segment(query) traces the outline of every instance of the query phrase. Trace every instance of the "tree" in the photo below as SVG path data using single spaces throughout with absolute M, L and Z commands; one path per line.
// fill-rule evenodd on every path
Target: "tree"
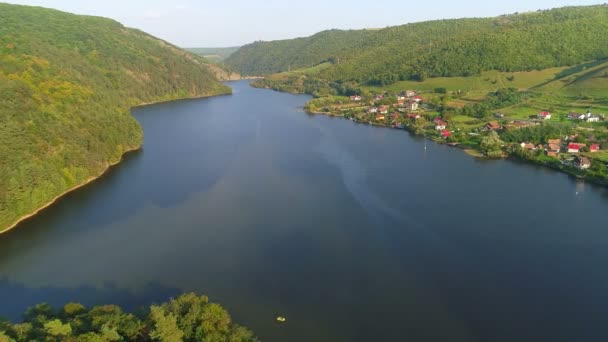
M 15 340 L 5 334 L 5 332 L 1 331 L 0 332 L 0 342 L 15 342 Z
M 502 152 L 501 147 L 504 143 L 500 139 L 500 138 L 496 132 L 492 131 L 487 135 L 483 138 L 480 144 L 480 150 L 487 156 L 491 158 L 498 158 L 502 156 Z
M 44 328 L 47 334 L 54 337 L 66 337 L 71 335 L 72 333 L 71 325 L 62 323 L 60 319 L 55 319 L 44 324 Z
M 150 337 L 156 341 L 165 342 L 181 342 L 184 335 L 183 331 L 178 328 L 176 316 L 171 313 L 166 313 L 160 306 L 152 306 L 150 312 L 150 319 L 154 327 L 154 328 L 150 333 Z
M 415 120 L 413 125 L 414 131 L 416 134 L 420 135 L 424 133 L 428 122 L 425 118 L 421 117 L 420 118 Z
M 84 313 L 86 312 L 86 307 L 83 305 L 79 303 L 67 303 L 63 308 L 63 316 L 71 318 Z

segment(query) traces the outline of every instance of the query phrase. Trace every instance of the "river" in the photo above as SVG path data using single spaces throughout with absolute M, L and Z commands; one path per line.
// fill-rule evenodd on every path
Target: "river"
M 264 341 L 599 341 L 608 339 L 608 223 L 608 191 L 545 168 L 511 161 L 481 161 L 447 146 L 428 143 L 403 131 L 365 125 L 334 117 L 306 115 L 301 108 L 309 97 L 251 88 L 246 81 L 228 83 L 235 89 L 231 96 L 168 103 L 133 109 L 145 132 L 144 150 L 128 155 L 123 162 L 93 184 L 75 192 L 0 239 L 0 314 L 16 320 L 27 306 L 43 301 L 58 305 L 72 300 L 87 304 L 116 303 L 130 309 L 165 300 L 186 290 L 206 294 L 229 310 L 236 321 L 250 327 Z M 287 317 L 285 325 L 274 322 L 277 315 Z

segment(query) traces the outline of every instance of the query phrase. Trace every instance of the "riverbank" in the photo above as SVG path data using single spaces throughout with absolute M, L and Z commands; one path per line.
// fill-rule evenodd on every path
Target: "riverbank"
M 115 166 L 121 163 L 127 154 L 142 150 L 142 144 L 138 146 L 130 148 L 124 151 L 116 161 L 110 161 L 98 175 L 89 177 L 82 183 L 74 186 L 62 192 L 34 211 L 20 217 L 6 228 L 0 230 L 0 235 L 7 233 L 15 229 L 24 222 L 36 216 L 45 210 L 51 207 L 68 195 L 92 183 L 105 175 Z M 158 104 L 175 102 L 179 101 L 200 99 L 221 96 L 227 96 L 232 95 L 232 92 L 223 93 L 214 95 L 206 95 L 187 97 L 174 99 L 162 100 L 141 103 L 133 106 L 132 105 L 131 109 L 143 107 Z
M 608 179 L 597 177 L 587 174 L 585 170 L 580 170 L 574 167 L 556 159 L 554 163 L 543 162 L 532 158 L 524 158 L 512 153 L 503 152 L 501 158 L 492 158 L 485 155 L 475 146 L 459 144 L 449 144 L 444 140 L 430 137 L 426 134 L 418 134 L 408 126 L 404 126 L 400 128 L 385 123 L 369 121 L 363 121 L 355 119 L 349 119 L 355 122 L 380 127 L 405 130 L 415 135 L 423 137 L 439 144 L 446 144 L 461 149 L 466 154 L 475 158 L 484 159 L 510 159 L 535 165 L 549 168 L 553 170 L 558 171 L 578 179 L 584 180 L 597 185 L 608 187 Z M 306 110 L 307 113 L 314 115 L 323 115 L 347 119 L 344 115 L 335 113 L 314 111 Z
M 127 154 L 135 152 L 141 150 L 143 146 L 138 146 L 127 150 L 123 153 L 117 161 L 111 162 L 105 167 L 99 175 L 90 177 L 83 183 L 75 186 L 61 193 L 45 204 L 33 212 L 29 214 L 23 216 L 18 219 L 11 225 L 7 228 L 0 231 L 0 235 L 7 233 L 17 228 L 21 224 L 30 219 L 36 216 L 45 210 L 49 208 L 68 195 L 90 184 L 99 179 L 109 172 L 112 168 L 122 162 Z

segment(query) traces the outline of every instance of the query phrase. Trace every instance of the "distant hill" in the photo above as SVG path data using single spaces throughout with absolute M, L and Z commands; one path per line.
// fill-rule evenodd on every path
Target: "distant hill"
M 223 61 L 237 51 L 241 47 L 228 47 L 226 48 L 187 48 L 186 50 L 202 56 L 213 62 L 218 63 Z
M 0 4 L 0 231 L 15 223 L 20 218 L 31 213 L 64 192 L 100 175 L 110 164 L 118 161 L 124 152 L 139 147 L 142 142 L 142 130 L 128 109 L 133 105 L 155 101 L 229 93 L 230 89 L 220 83 L 209 69 L 206 60 L 138 30 L 126 28 L 119 23 L 105 18 L 75 15 L 45 8 Z
M 422 80 L 428 77 L 446 77 L 478 75 L 481 71 L 494 70 L 509 72 L 526 71 L 579 64 L 608 57 L 608 5 L 581 7 L 569 7 L 529 13 L 508 15 L 491 18 L 441 20 L 417 23 L 377 30 L 324 31 L 310 37 L 268 42 L 257 42 L 244 46 L 226 59 L 225 63 L 246 76 L 255 75 L 267 75 L 294 69 L 307 68 L 329 61 L 334 66 L 325 69 L 316 76 L 322 79 L 337 81 L 354 81 L 367 84 L 386 85 L 402 80 Z

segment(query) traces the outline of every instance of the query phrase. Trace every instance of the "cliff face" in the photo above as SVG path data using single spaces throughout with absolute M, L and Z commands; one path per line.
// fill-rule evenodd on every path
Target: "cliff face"
M 223 68 L 217 65 L 213 64 L 208 64 L 208 68 L 215 76 L 218 80 L 225 81 L 234 81 L 239 80 L 241 79 L 241 75 L 237 72 L 230 71 Z

